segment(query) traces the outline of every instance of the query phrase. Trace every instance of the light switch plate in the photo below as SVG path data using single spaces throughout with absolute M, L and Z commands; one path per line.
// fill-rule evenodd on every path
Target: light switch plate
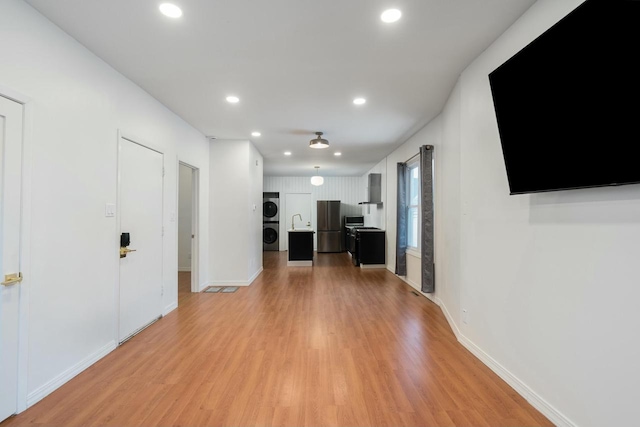
M 116 205 L 112 203 L 106 203 L 105 206 L 105 217 L 115 217 Z

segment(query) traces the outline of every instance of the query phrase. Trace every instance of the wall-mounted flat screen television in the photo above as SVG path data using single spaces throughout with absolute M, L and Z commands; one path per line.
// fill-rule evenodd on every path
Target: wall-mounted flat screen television
M 640 183 L 640 0 L 587 0 L 490 74 L 489 79 L 511 195 L 518 194 L 592 187 Z

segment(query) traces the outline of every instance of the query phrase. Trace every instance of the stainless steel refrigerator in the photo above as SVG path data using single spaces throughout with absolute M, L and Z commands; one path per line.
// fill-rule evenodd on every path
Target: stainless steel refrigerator
M 319 200 L 317 203 L 317 252 L 343 252 L 343 229 L 341 223 L 340 206 L 341 202 L 332 200 Z

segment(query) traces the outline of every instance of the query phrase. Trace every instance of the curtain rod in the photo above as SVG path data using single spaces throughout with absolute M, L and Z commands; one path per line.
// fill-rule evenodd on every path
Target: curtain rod
M 418 152 L 418 153 L 414 155 L 405 161 L 404 163 L 407 163 L 414 159 L 414 158 L 419 156 L 420 154 L 420 152 Z

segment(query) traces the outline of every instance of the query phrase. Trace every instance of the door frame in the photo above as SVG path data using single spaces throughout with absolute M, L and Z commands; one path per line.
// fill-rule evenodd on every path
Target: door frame
M 200 201 L 200 169 L 187 162 L 182 161 L 178 158 L 176 166 L 176 206 L 175 211 L 179 213 L 179 196 L 180 176 L 179 169 L 181 165 L 192 169 L 191 204 L 191 216 L 192 232 L 194 236 L 192 240 L 191 265 L 191 279 L 190 288 L 192 293 L 200 292 L 199 270 L 200 238 L 200 217 L 199 213 Z M 177 220 L 175 225 L 176 229 L 176 260 L 179 252 L 179 235 L 178 231 L 179 221 L 179 215 L 177 215 Z
M 164 164 L 164 153 L 149 144 L 138 142 L 145 140 L 118 129 L 116 146 L 117 152 L 117 181 L 116 204 L 116 229 L 114 235 L 114 257 L 117 273 L 115 283 L 114 301 L 116 310 L 115 314 L 114 329 L 114 339 L 118 346 L 129 340 L 131 337 L 124 341 L 120 342 L 119 330 L 120 326 L 120 259 L 119 255 L 120 245 L 121 215 L 120 203 L 121 201 L 121 171 L 122 157 L 121 142 L 123 139 L 158 153 L 162 155 L 163 163 L 162 190 L 162 206 L 161 219 L 162 223 L 161 272 L 161 304 L 158 311 L 160 317 L 164 316 L 164 288 L 165 266 L 164 258 L 165 230 L 164 224 L 165 186 L 164 174 L 165 169 Z
M 16 413 L 20 413 L 27 409 L 28 395 L 28 344 L 29 318 L 28 314 L 31 279 L 30 257 L 31 239 L 32 172 L 33 134 L 33 99 L 25 94 L 16 91 L 0 84 L 0 96 L 22 105 L 23 113 L 21 181 L 22 188 L 21 201 L 20 268 L 24 278 L 20 284 L 18 339 L 18 375 L 17 408 Z

